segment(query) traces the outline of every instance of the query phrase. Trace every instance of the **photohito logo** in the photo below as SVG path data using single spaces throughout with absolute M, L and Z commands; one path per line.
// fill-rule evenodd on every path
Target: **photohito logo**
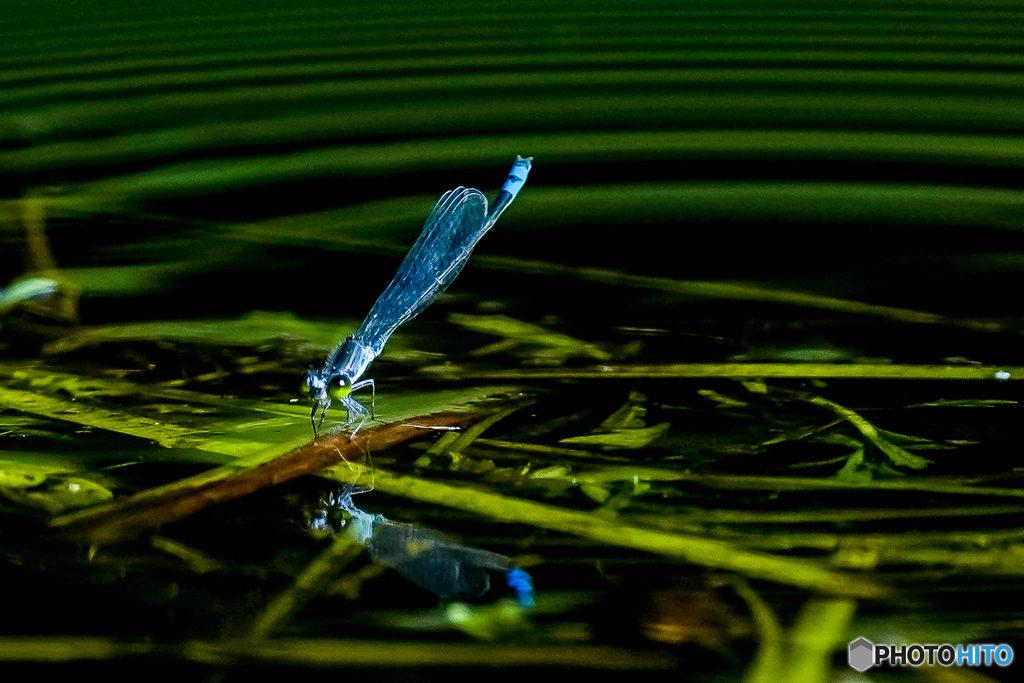
M 848 652 L 848 662 L 850 667 L 860 672 L 882 664 L 893 666 L 919 666 L 923 664 L 949 666 L 1009 666 L 1014 658 L 1014 650 L 1007 644 L 973 644 L 969 645 L 933 644 L 913 644 L 905 645 L 875 644 L 862 637 L 850 642 Z

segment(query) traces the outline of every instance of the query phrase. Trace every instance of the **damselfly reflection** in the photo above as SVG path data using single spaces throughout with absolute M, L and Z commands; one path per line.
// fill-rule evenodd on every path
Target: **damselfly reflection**
M 352 397 L 353 392 L 366 388 L 371 389 L 371 409 L 373 405 L 373 379 L 361 379 L 370 364 L 381 354 L 386 343 L 398 326 L 417 315 L 445 291 L 462 269 L 478 241 L 493 225 L 518 194 L 530 171 L 532 159 L 519 156 L 510 171 L 507 179 L 489 212 L 486 197 L 477 189 L 459 187 L 444 194 L 436 204 L 419 237 L 400 266 L 395 277 L 373 306 L 360 327 L 331 353 L 321 369 L 307 371 L 302 391 L 313 399 L 311 418 L 313 429 L 317 435 L 332 401 L 338 401 L 346 410 L 346 426 L 358 419 L 359 423 L 372 414 Z
M 491 589 L 491 575 L 502 575 L 523 609 L 534 606 L 532 579 L 528 573 L 512 564 L 506 556 L 455 543 L 439 532 L 410 524 L 392 522 L 381 515 L 365 512 L 352 503 L 352 494 L 362 491 L 347 485 L 327 500 L 326 505 L 343 511 L 350 517 L 344 532 L 366 547 L 372 559 L 395 569 L 412 582 L 444 599 L 465 600 L 481 597 Z M 320 509 L 309 522 L 320 532 L 328 524 L 329 511 Z

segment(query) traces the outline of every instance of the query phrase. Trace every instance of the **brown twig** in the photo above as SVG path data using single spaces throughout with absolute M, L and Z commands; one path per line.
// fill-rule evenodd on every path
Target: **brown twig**
M 72 539 L 94 545 L 108 545 L 132 540 L 145 532 L 155 530 L 165 524 L 185 518 L 214 505 L 239 498 L 265 488 L 348 461 L 355 461 L 368 452 L 377 451 L 424 434 L 431 428 L 461 428 L 480 418 L 480 408 L 464 412 L 446 412 L 414 420 L 430 427 L 412 424 L 407 420 L 363 429 L 352 438 L 346 433 L 324 436 L 262 462 L 246 462 L 218 467 L 206 472 L 138 493 L 108 505 L 58 517 L 51 522 L 51 527 L 64 529 Z

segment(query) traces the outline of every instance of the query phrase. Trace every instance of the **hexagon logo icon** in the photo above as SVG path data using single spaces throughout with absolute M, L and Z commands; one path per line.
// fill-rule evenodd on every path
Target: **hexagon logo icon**
M 862 637 L 849 643 L 848 658 L 848 663 L 850 667 L 860 672 L 867 670 L 873 666 L 873 656 L 874 644 Z

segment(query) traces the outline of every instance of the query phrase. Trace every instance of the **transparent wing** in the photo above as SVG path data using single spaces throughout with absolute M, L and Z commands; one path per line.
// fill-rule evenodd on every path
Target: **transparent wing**
M 444 194 L 435 206 L 425 224 L 421 234 L 400 266 L 395 277 L 373 306 L 363 323 L 353 336 L 379 355 L 387 340 L 398 326 L 418 314 L 443 292 L 461 271 L 476 244 L 492 225 L 494 221 L 485 222 L 487 211 L 487 200 L 479 190 L 461 187 Z
M 481 596 L 490 589 L 490 573 L 510 571 L 509 559 L 501 555 L 452 543 L 438 532 L 410 525 L 387 522 L 374 526 L 373 534 L 366 544 L 373 559 L 396 569 L 411 581 L 445 599 L 468 599 Z

